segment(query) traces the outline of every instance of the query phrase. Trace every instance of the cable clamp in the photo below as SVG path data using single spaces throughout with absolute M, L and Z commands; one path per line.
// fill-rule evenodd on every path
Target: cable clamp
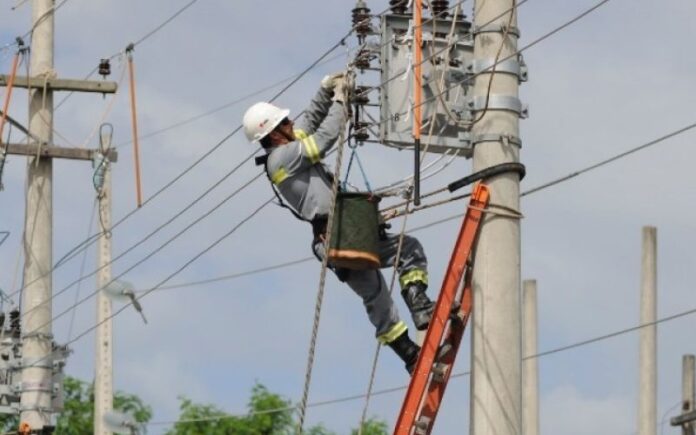
M 54 336 L 50 333 L 38 332 L 31 332 L 26 334 L 25 334 L 21 337 L 24 339 L 32 339 L 34 338 L 46 340 L 53 340 Z
M 49 414 L 54 413 L 54 412 L 53 408 L 48 407 L 44 407 L 28 405 L 26 406 L 19 406 L 19 410 L 20 412 L 29 411 L 37 411 L 41 413 L 44 413 Z M 37 432 L 32 432 L 35 433 L 39 433 Z
M 54 367 L 54 363 L 45 358 L 26 358 L 16 363 L 16 368 L 36 368 L 51 369 L 51 371 Z
M 508 145 L 513 145 L 522 148 L 522 142 L 521 138 L 513 135 L 489 134 L 480 134 L 475 136 L 471 140 L 471 146 L 475 146 L 480 143 L 487 142 L 502 142 Z
M 17 387 L 19 392 L 37 392 L 54 393 L 54 387 L 51 381 L 51 385 L 44 384 L 40 382 L 20 382 Z
M 491 95 L 489 96 L 478 96 L 467 99 L 467 108 L 473 112 L 488 110 L 505 110 L 514 112 L 518 114 L 520 118 L 524 119 L 529 116 L 527 105 L 523 104 L 519 98 L 515 96 L 499 95 Z
M 507 24 L 497 24 L 492 23 L 482 26 L 474 26 L 472 33 L 475 37 L 479 34 L 486 33 L 499 33 L 503 34 L 506 33 L 509 35 L 513 35 L 519 38 L 521 34 L 519 27 L 513 26 L 508 28 Z
M 500 62 L 496 63 L 494 58 L 480 59 L 475 59 L 466 66 L 466 70 L 469 75 L 478 75 L 484 73 L 500 73 L 511 74 L 517 76 L 520 82 L 526 82 L 528 79 L 528 69 L 520 54 L 519 59 L 513 58 L 507 59 Z

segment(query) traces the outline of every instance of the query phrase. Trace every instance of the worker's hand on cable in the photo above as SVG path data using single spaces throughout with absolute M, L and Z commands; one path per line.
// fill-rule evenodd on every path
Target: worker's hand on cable
M 321 88 L 329 90 L 333 90 L 335 87 L 336 80 L 338 80 L 344 78 L 345 74 L 345 72 L 338 72 L 328 75 L 327 75 L 322 79 L 321 84 Z
M 332 99 L 333 101 L 342 103 L 347 101 L 349 89 L 348 82 L 345 77 L 335 78 L 334 82 L 333 95 Z

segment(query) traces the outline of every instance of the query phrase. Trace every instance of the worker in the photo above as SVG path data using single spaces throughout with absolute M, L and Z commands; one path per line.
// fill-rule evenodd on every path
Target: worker
M 256 103 L 247 110 L 242 121 L 248 141 L 261 144 L 266 153 L 265 166 L 268 177 L 280 195 L 280 201 L 300 219 L 311 223 L 313 230 L 313 250 L 318 259 L 323 259 L 326 252 L 325 235 L 332 198 L 333 175 L 321 162 L 346 127 L 347 117 L 344 107 L 347 85 L 345 74 L 339 73 L 325 77 L 317 94 L 296 125 L 289 117 L 290 111 L 265 102 Z M 392 348 L 404 362 L 410 374 L 416 363 L 420 347 L 409 338 L 407 326 L 400 318 L 382 274 L 379 270 L 360 270 L 332 268 L 340 281 L 345 282 L 361 297 L 379 342 Z M 395 264 L 399 235 L 382 232 L 379 243 L 379 252 L 381 267 L 395 266 L 400 276 L 401 293 L 410 312 L 416 329 L 421 330 L 427 329 L 435 305 L 426 294 L 428 281 L 426 257 L 422 246 L 416 238 L 405 235 L 399 262 Z

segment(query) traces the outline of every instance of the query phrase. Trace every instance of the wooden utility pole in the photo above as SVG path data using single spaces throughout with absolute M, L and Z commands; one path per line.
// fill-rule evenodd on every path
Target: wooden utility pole
M 537 281 L 535 280 L 525 280 L 523 284 L 522 325 L 523 338 L 522 347 L 523 360 L 522 365 L 522 435 L 539 435 L 539 401 L 538 360 L 535 356 L 538 351 Z
M 656 307 L 657 289 L 657 229 L 653 227 L 643 227 L 642 235 L 641 287 L 640 325 L 651 325 L 642 327 L 640 331 L 639 367 L 639 393 L 638 426 L 639 435 L 656 435 L 657 425 L 657 349 L 656 338 L 657 332 L 656 317 L 657 311 Z
M 473 312 L 471 398 L 471 435 L 519 435 L 522 429 L 521 408 L 520 263 L 520 220 L 513 213 L 520 210 L 519 177 L 518 173 L 508 173 L 486 180 L 491 193 L 491 205 L 504 207 L 508 211 L 497 213 L 497 206 L 485 215 L 475 255 L 472 287 L 474 304 Z M 519 162 L 519 118 L 524 113 L 519 98 L 519 75 L 506 72 L 496 72 L 494 66 L 476 75 L 473 92 L 469 106 L 473 112 L 472 141 L 475 145 L 473 157 L 473 171 L 477 172 L 498 164 Z M 474 7 L 474 60 L 484 65 L 494 65 L 503 58 L 517 61 L 517 39 L 518 35 L 515 0 L 476 0 Z
M 671 419 L 671 426 L 682 426 L 682 435 L 695 435 L 696 411 L 696 385 L 695 381 L 696 377 L 696 356 L 692 355 L 683 355 L 682 378 L 682 414 Z
M 105 427 L 104 416 L 113 409 L 113 373 L 112 324 L 110 319 L 112 314 L 112 302 L 102 289 L 97 295 L 97 323 L 95 352 L 94 435 L 109 435 L 113 433 Z M 103 170 L 103 184 L 99 193 L 99 219 L 102 233 L 98 243 L 98 260 L 99 272 L 97 278 L 97 288 L 103 289 L 112 281 L 111 264 L 111 207 L 112 203 L 111 180 L 111 169 L 108 159 L 105 155 L 103 160 L 98 158 L 95 171 Z M 102 129 L 101 136 L 101 142 L 103 150 L 108 150 L 111 146 L 111 134 L 106 134 Z
M 114 93 L 117 87 L 115 83 L 102 81 L 60 80 L 54 77 L 54 0 L 33 0 L 32 5 L 32 39 L 30 63 L 31 77 L 17 77 L 12 87 L 29 89 L 29 115 L 28 136 L 35 142 L 28 144 L 0 144 L 0 152 L 28 157 L 24 237 L 24 255 L 25 261 L 23 279 L 25 284 L 22 300 L 22 372 L 20 388 L 20 421 L 32 431 L 38 431 L 50 425 L 52 409 L 53 379 L 53 353 L 54 345 L 52 331 L 52 279 L 53 171 L 53 158 L 66 158 L 90 161 L 95 151 L 80 149 L 68 149 L 55 146 L 53 142 L 53 93 L 58 90 Z M 8 76 L 0 76 L 0 86 L 7 86 Z M 111 160 L 116 162 L 116 154 L 112 153 Z

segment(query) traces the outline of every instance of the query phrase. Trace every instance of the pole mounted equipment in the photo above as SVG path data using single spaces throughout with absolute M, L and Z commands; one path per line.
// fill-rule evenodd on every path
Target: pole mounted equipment
M 359 43 L 363 44 L 367 36 L 372 33 L 371 18 L 371 11 L 364 0 L 358 0 L 355 7 L 352 11 L 352 18 L 353 28 L 358 38 Z

